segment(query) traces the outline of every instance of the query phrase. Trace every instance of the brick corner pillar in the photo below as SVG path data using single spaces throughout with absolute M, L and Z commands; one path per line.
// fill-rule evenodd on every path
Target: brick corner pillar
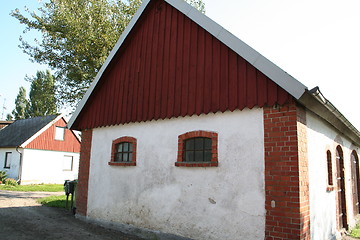
M 76 211 L 78 215 L 87 216 L 88 190 L 89 173 L 90 165 L 91 150 L 92 136 L 92 129 L 88 130 L 82 130 L 82 136 L 80 152 L 79 168 L 79 172 L 77 188 L 76 193 Z
M 294 102 L 278 107 L 264 107 L 264 134 L 265 156 L 265 196 L 266 220 L 265 239 L 269 240 L 282 239 L 294 239 L 305 240 L 310 239 L 310 218 L 309 195 L 308 163 L 307 152 L 307 138 L 306 115 L 305 109 Z

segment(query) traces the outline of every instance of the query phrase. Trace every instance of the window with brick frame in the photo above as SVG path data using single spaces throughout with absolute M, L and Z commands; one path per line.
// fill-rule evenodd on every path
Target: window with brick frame
M 218 135 L 216 132 L 212 132 L 199 130 L 185 133 L 178 136 L 178 153 L 177 162 L 175 162 L 175 166 L 180 167 L 218 167 Z
M 333 191 L 334 189 L 333 178 L 332 161 L 332 156 L 330 151 L 329 149 L 326 153 L 327 163 L 327 181 L 328 185 L 327 187 L 327 191 Z
M 136 166 L 136 150 L 137 142 L 136 138 L 125 136 L 126 137 L 121 137 L 115 140 L 113 140 L 112 144 L 111 161 L 107 163 L 112 166 Z

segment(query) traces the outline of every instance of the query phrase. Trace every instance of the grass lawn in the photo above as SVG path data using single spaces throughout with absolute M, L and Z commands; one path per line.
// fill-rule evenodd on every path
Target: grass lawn
M 360 238 L 360 224 L 357 224 L 355 228 L 353 229 L 352 230 L 350 236 L 354 238 Z
M 37 202 L 41 204 L 45 205 L 49 207 L 53 207 L 64 208 L 66 207 L 66 195 L 62 195 L 60 196 L 52 196 L 38 199 Z M 69 195 L 69 201 L 68 203 L 69 207 L 71 203 L 70 201 L 71 197 Z
M 14 186 L 4 185 L 0 185 L 0 190 L 19 191 L 24 191 L 26 192 L 31 191 L 35 191 L 54 192 L 60 192 L 64 191 L 64 186 L 61 184 L 41 184 L 37 185 L 20 185 Z

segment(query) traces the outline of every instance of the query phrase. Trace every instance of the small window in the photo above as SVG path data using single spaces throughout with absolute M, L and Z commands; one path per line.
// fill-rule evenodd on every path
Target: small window
M 63 171 L 72 171 L 73 169 L 73 156 L 64 156 L 63 161 Z
M 111 161 L 107 164 L 111 165 L 118 166 L 136 166 L 136 139 L 132 137 L 122 137 L 113 141 L 112 146 L 112 150 Z
M 174 166 L 193 167 L 213 167 L 218 166 L 217 146 L 218 138 L 218 134 L 214 132 L 200 131 L 194 131 L 183 134 L 178 137 L 178 159 Z
M 55 140 L 58 140 L 63 141 L 64 139 L 65 131 L 65 127 L 56 126 L 55 129 Z
M 12 155 L 12 152 L 6 152 L 5 155 L 5 161 L 4 168 L 10 168 Z
M 326 152 L 327 162 L 327 178 L 328 176 L 327 182 L 328 184 L 327 191 L 332 191 L 334 190 L 333 183 L 333 177 L 332 162 L 332 158 L 331 153 L 329 150 Z

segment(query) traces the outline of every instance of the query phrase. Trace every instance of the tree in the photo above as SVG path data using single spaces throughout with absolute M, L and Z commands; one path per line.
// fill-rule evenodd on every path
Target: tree
M 96 75 L 112 48 L 142 2 L 141 0 L 78 0 L 74 1 L 68 0 L 51 0 L 38 9 L 40 14 L 26 10 L 30 17 L 26 17 L 17 9 L 10 14 L 26 26 L 24 33 L 30 30 L 37 30 L 41 32 L 42 36 L 42 41 L 36 41 L 32 44 L 20 37 L 21 44 L 20 46 L 26 54 L 30 56 L 31 60 L 42 64 L 46 64 L 56 71 L 55 74 L 59 94 L 58 99 L 62 100 L 61 104 L 68 103 L 73 106 L 83 95 Z M 191 4 L 204 13 L 204 3 L 200 0 L 186 0 Z
M 28 105 L 28 101 L 26 97 L 26 90 L 24 87 L 20 87 L 19 90 L 19 92 L 16 98 L 15 103 L 15 108 L 12 112 L 13 116 L 14 116 L 15 120 L 22 119 L 24 119 L 28 117 L 26 109 L 27 109 Z
M 6 121 L 12 121 L 13 119 L 13 117 L 9 112 L 6 116 Z
M 26 79 L 31 82 L 29 97 L 29 102 L 28 106 L 26 110 L 28 116 L 33 117 L 50 115 L 58 113 L 57 112 L 56 100 L 55 93 L 55 87 L 54 78 L 51 74 L 49 70 L 45 71 L 37 71 L 36 77 Z

